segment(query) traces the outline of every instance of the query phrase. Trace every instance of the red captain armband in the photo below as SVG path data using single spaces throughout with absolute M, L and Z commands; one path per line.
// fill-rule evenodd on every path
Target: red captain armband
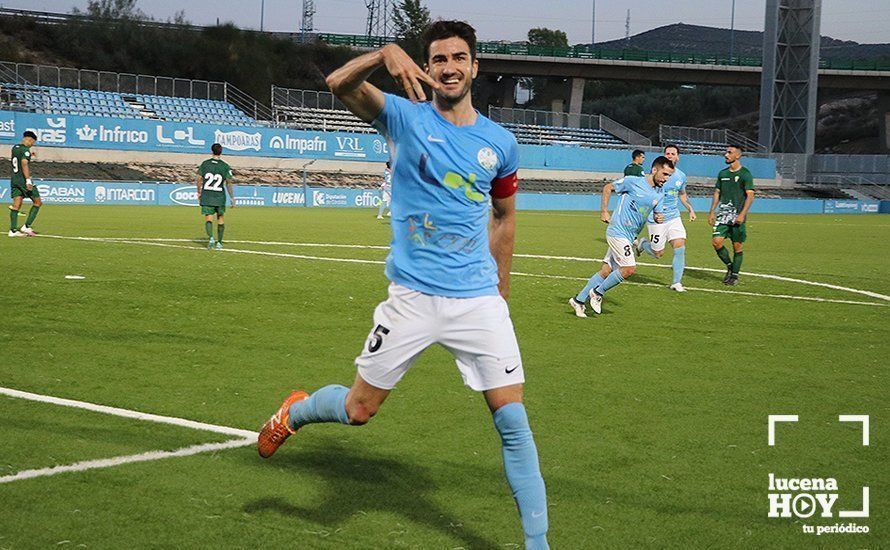
M 490 194 L 493 198 L 502 199 L 508 198 L 516 193 L 518 189 L 518 179 L 517 172 L 514 172 L 507 176 L 493 180 L 492 183 Z

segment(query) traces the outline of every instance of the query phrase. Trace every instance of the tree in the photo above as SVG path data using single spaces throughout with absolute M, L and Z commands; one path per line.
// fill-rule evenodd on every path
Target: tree
M 528 40 L 529 44 L 537 46 L 544 46 L 565 48 L 569 47 L 566 33 L 560 30 L 553 30 L 546 28 L 533 28 L 528 31 Z
M 420 0 L 403 0 L 396 4 L 393 10 L 393 20 L 396 34 L 400 44 L 406 51 L 410 55 L 416 59 L 420 59 L 422 55 L 422 34 L 431 21 L 429 9 L 424 6 Z
M 564 31 L 545 28 L 533 28 L 528 31 L 528 41 L 530 45 L 537 46 L 567 48 L 568 44 L 567 36 Z M 543 77 L 537 78 L 529 78 L 523 79 L 523 83 L 527 88 L 531 90 L 532 96 L 540 101 L 547 102 L 560 93 L 559 91 L 547 90 L 548 79 Z
M 146 15 L 136 6 L 138 0 L 89 0 L 86 10 L 86 15 L 96 18 L 103 19 L 134 19 L 132 20 L 146 19 Z M 79 9 L 75 8 L 72 13 L 77 14 L 81 13 Z

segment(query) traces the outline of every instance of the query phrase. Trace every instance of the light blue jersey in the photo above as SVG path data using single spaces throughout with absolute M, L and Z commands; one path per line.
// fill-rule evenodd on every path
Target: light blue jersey
M 611 220 L 605 234 L 614 238 L 623 238 L 633 242 L 643 227 L 647 218 L 653 212 L 663 213 L 664 209 L 663 205 L 664 197 L 660 190 L 651 186 L 645 177 L 627 176 L 613 183 L 614 191 L 620 195 L 619 202 L 611 216 Z
M 512 134 L 479 113 L 473 126 L 457 127 L 442 117 L 430 103 L 413 103 L 400 97 L 385 93 L 385 106 L 373 124 L 389 140 L 393 158 L 392 225 L 393 238 L 386 264 L 386 275 L 392 282 L 427 294 L 450 297 L 472 297 L 498 294 L 498 270 L 489 248 L 488 225 L 491 208 L 489 198 L 493 181 L 514 178 L 519 164 L 517 141 Z
M 660 190 L 664 196 L 663 200 L 664 214 L 664 223 L 681 216 L 680 204 L 679 196 L 686 190 L 686 174 L 679 169 L 675 169 L 674 173 L 669 177 Z M 653 216 L 651 214 L 647 220 L 648 223 L 655 223 Z
M 392 171 L 385 167 L 384 172 L 383 181 L 380 187 L 381 191 L 388 193 L 391 192 L 392 186 Z

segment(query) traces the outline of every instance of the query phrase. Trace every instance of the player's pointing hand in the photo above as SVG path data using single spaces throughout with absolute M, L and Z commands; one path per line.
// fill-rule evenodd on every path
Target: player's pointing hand
M 398 85 L 402 87 L 411 101 L 426 101 L 426 96 L 422 86 L 422 82 L 434 89 L 439 89 L 440 85 L 421 69 L 402 48 L 395 44 L 391 44 L 383 48 L 382 52 L 385 66 Z

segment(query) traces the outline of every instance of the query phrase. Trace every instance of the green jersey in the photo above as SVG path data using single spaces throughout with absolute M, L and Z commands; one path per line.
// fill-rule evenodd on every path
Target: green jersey
M 746 167 L 742 167 L 734 172 L 727 168 L 719 172 L 715 186 L 719 191 L 719 199 L 716 217 L 716 225 L 733 224 L 744 206 L 747 190 L 754 190 L 754 181 L 751 173 Z
M 225 181 L 233 179 L 233 174 L 229 165 L 220 159 L 212 158 L 203 162 L 198 168 L 197 173 L 201 176 L 203 183 L 200 199 L 200 206 L 226 206 L 226 194 L 223 185 Z
M 13 187 L 26 188 L 26 179 L 23 170 L 23 161 L 27 160 L 30 164 L 31 156 L 30 147 L 21 144 L 17 144 L 12 147 L 12 169 L 11 184 Z
M 624 176 L 632 176 L 643 177 L 645 176 L 644 171 L 642 166 L 634 163 L 630 163 L 625 167 L 624 172 Z

